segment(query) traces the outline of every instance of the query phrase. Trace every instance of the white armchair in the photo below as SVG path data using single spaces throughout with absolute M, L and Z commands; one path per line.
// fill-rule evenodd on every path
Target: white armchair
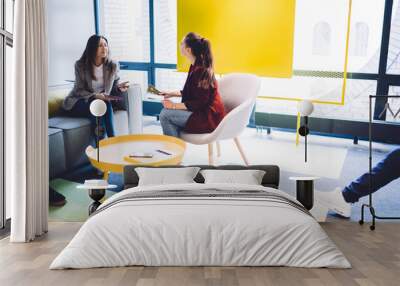
M 181 133 L 181 138 L 186 142 L 198 145 L 208 144 L 209 162 L 210 166 L 214 164 L 213 143 L 217 142 L 218 155 L 220 154 L 220 150 L 218 142 L 219 140 L 233 139 L 245 164 L 249 164 L 242 147 L 238 139 L 238 137 L 243 131 L 247 125 L 260 88 L 261 81 L 257 76 L 249 74 L 228 74 L 218 81 L 220 94 L 222 98 L 227 114 L 217 127 L 212 133 L 201 134 Z

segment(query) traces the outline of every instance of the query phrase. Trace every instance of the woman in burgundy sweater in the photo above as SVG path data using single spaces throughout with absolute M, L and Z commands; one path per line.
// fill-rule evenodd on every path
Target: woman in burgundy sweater
M 224 105 L 219 94 L 217 82 L 214 75 L 213 66 L 213 60 L 209 41 L 194 33 L 188 33 L 181 43 L 181 51 L 182 55 L 188 58 L 191 64 L 186 82 L 182 91 L 166 92 L 160 94 L 164 96 L 163 105 L 164 107 L 160 114 L 160 121 L 165 135 L 179 137 L 181 131 L 197 134 L 202 133 L 210 133 L 217 127 L 225 115 Z M 167 99 L 171 97 L 182 97 L 181 103 L 174 103 Z

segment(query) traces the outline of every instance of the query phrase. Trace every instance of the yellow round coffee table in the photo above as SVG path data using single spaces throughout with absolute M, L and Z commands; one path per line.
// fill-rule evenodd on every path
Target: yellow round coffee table
M 126 135 L 113 137 L 101 140 L 99 143 L 99 161 L 97 161 L 97 149 L 89 145 L 86 149 L 86 154 L 94 167 L 104 172 L 105 178 L 107 178 L 109 172 L 122 173 L 125 165 L 146 165 L 150 166 L 177 165 L 181 163 L 186 147 L 186 143 L 182 140 L 178 138 L 164 135 L 148 134 L 139 134 L 135 135 Z M 139 155 L 150 155 L 146 158 Z

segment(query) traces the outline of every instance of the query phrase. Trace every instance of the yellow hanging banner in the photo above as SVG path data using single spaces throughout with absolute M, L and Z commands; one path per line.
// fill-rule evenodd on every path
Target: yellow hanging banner
M 260 76 L 271 77 L 290 78 L 292 74 L 295 12 L 295 0 L 201 0 L 178 0 L 177 4 L 178 14 L 178 50 L 183 37 L 189 32 L 195 32 L 210 40 L 214 54 L 215 66 L 216 73 L 222 74 L 235 72 L 252 73 Z M 178 52 L 178 71 L 187 71 L 189 64 Z

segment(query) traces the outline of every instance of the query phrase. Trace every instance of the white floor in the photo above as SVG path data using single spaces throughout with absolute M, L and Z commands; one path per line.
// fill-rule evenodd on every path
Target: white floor
M 296 137 L 295 133 L 282 132 L 276 131 L 269 135 L 258 132 L 253 128 L 247 128 L 239 138 L 245 151 L 247 157 L 251 164 L 274 164 L 279 165 L 282 170 L 305 175 L 325 177 L 335 179 L 339 178 L 345 158 L 346 158 L 347 150 L 345 146 L 334 146 L 337 144 L 326 144 L 321 136 L 309 136 L 308 143 L 308 162 L 304 163 L 304 146 L 303 142 L 296 146 Z M 244 164 L 235 145 L 233 140 L 225 140 L 220 142 L 221 148 L 221 157 L 215 159 L 215 165 L 228 164 Z M 187 148 L 183 162 L 185 164 L 208 164 L 208 152 L 206 144 L 202 146 L 187 144 Z M 144 127 L 144 133 L 162 134 L 161 127 L 155 122 Z M 339 142 L 344 139 L 335 139 Z M 335 140 L 329 137 L 330 141 Z

